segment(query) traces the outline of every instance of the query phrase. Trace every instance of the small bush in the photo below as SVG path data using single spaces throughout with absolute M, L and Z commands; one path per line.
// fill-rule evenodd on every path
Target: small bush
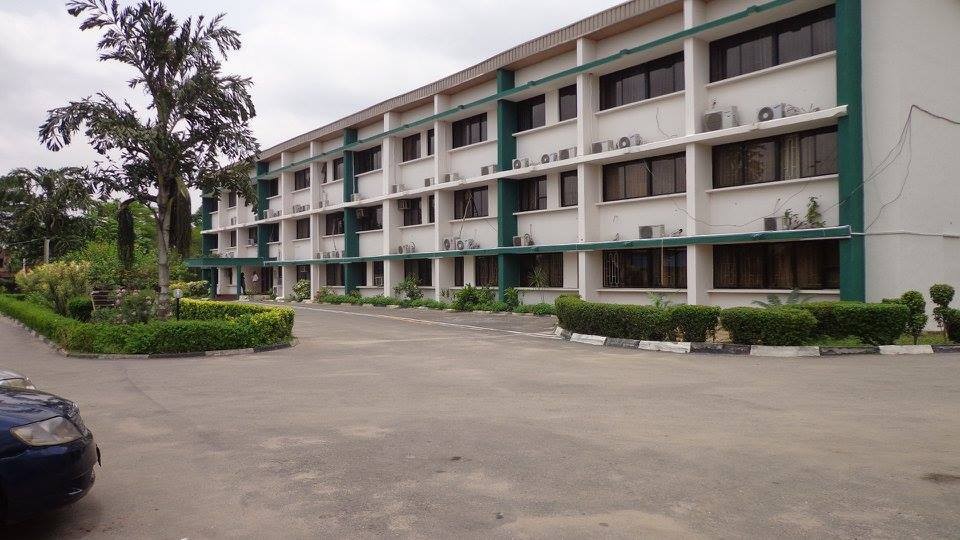
M 88 275 L 90 264 L 86 262 L 54 262 L 41 265 L 27 271 L 22 271 L 16 274 L 15 279 L 18 286 L 26 293 L 37 293 L 43 295 L 52 306 L 55 312 L 61 315 L 68 315 L 67 304 L 69 300 L 78 296 L 85 296 L 89 291 Z
M 927 322 L 928 318 L 925 312 L 925 308 L 926 304 L 923 295 L 918 291 L 906 291 L 899 300 L 899 303 L 904 304 L 909 310 L 909 314 L 906 326 L 906 332 L 913 337 L 914 344 L 917 344 Z
M 71 318 L 83 322 L 89 322 L 93 309 L 93 303 L 90 298 L 82 297 L 76 297 L 68 301 L 68 313 Z
M 671 325 L 681 340 L 692 342 L 704 342 L 714 336 L 719 320 L 721 308 L 714 306 L 688 305 L 677 305 L 669 309 Z
M 571 332 L 621 338 L 644 340 L 661 340 L 669 333 L 670 317 L 667 310 L 652 306 L 613 304 L 586 302 L 576 297 L 562 295 L 555 300 L 556 312 L 560 325 Z
M 955 343 L 960 343 L 960 310 L 948 308 L 943 312 L 945 329 L 949 340 Z
M 468 284 L 456 292 L 452 304 L 453 309 L 460 311 L 473 311 L 482 309 L 481 306 L 492 303 L 495 299 L 495 295 L 492 290 L 486 287 L 475 287 Z
M 730 333 L 731 340 L 735 343 L 749 345 L 800 345 L 809 341 L 817 324 L 815 317 L 808 311 L 791 307 L 769 308 L 742 307 L 722 309 L 720 316 L 721 325 Z
M 875 303 L 837 302 L 834 307 L 835 316 L 842 333 L 860 338 L 863 342 L 875 345 L 882 345 L 893 344 L 904 332 L 911 313 L 907 306 L 896 303 Z
M 301 302 L 310 298 L 310 292 L 311 284 L 309 280 L 299 280 L 294 284 L 293 289 L 293 295 L 296 301 L 301 301 Z
M 933 309 L 934 318 L 938 326 L 946 331 L 946 313 L 949 308 L 949 304 L 953 300 L 955 292 L 954 288 L 947 284 L 935 284 L 930 287 L 929 293 L 932 301 L 936 305 Z
M 205 281 L 175 281 L 170 283 L 169 288 L 171 292 L 176 289 L 180 289 L 183 293 L 184 297 L 191 298 L 204 298 L 209 296 L 209 284 Z
M 509 305 L 505 302 L 499 301 L 492 301 L 481 304 L 475 308 L 479 311 L 501 312 L 510 311 Z
M 118 295 L 117 304 L 117 310 L 121 324 L 129 324 L 146 323 L 153 319 L 155 315 L 155 297 L 153 293 L 142 291 L 136 292 L 129 292 Z
M 554 304 L 544 303 L 539 303 L 532 306 L 533 310 L 532 311 L 534 315 L 543 316 L 556 315 L 556 310 Z
M 96 323 L 100 323 L 121 324 L 121 319 L 120 314 L 116 308 L 100 308 L 93 311 L 89 322 Z
M 519 292 L 516 288 L 511 287 L 504 291 L 504 302 L 508 305 L 508 310 L 512 311 L 521 305 L 520 297 Z
M 422 298 L 423 294 L 419 286 L 419 283 L 417 279 L 412 277 L 407 277 L 396 285 L 393 289 L 394 295 L 402 299 L 415 300 Z

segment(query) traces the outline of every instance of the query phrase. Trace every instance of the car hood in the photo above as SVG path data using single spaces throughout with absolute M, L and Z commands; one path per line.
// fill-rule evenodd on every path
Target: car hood
M 42 391 L 6 388 L 0 388 L 0 429 L 4 430 L 17 426 L 47 419 L 56 416 L 71 416 L 76 410 L 76 405 L 70 401 Z
M 20 378 L 24 378 L 24 376 L 16 372 L 0 368 L 0 380 Z

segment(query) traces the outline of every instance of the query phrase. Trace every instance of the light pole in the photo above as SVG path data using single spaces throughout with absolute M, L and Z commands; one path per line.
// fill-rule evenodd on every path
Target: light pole
M 175 315 L 176 320 L 179 320 L 180 310 L 180 300 L 183 294 L 181 289 L 177 288 L 173 292 L 175 300 L 175 305 L 174 309 Z

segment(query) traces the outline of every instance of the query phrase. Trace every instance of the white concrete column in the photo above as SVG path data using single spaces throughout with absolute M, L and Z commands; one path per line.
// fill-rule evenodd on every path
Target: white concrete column
M 383 174 L 383 192 L 387 194 L 391 193 L 391 186 L 397 184 L 399 179 L 400 143 L 397 137 L 387 137 L 382 140 L 381 159 Z M 382 254 L 396 253 L 400 235 L 397 227 L 402 224 L 402 217 L 395 199 L 383 201 L 383 217 Z M 398 275 L 390 270 L 390 265 L 384 263 L 384 274 L 383 295 L 390 295 L 395 284 L 402 279 L 402 274 Z M 395 112 L 387 112 L 383 118 L 383 130 L 386 131 L 400 127 L 400 114 Z M 370 272 L 367 283 L 372 286 L 372 265 L 368 265 Z
M 596 140 L 597 126 L 596 112 L 599 104 L 598 96 L 599 90 L 598 76 L 593 72 L 584 72 L 577 75 L 576 83 L 577 89 L 577 111 L 578 115 L 577 128 L 577 147 L 578 155 L 585 155 L 589 153 L 592 143 Z M 577 43 L 577 64 L 582 65 L 594 60 L 596 56 L 596 42 L 585 38 L 578 38 Z
M 706 107 L 706 85 L 709 81 L 709 43 L 698 37 L 684 38 L 684 88 L 685 109 L 684 123 L 686 136 L 700 132 L 702 124 L 702 115 Z M 706 12 L 704 0 L 684 0 L 684 28 L 689 29 L 706 21 Z

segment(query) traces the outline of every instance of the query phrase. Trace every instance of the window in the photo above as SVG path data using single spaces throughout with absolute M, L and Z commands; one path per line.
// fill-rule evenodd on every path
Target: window
M 295 227 L 296 227 L 295 236 L 296 239 L 305 239 L 310 238 L 310 218 L 302 218 L 296 220 Z
M 248 235 L 248 243 L 247 241 L 248 246 L 254 246 L 258 244 L 258 232 L 256 227 L 252 227 L 247 229 Z
M 608 74 L 600 77 L 600 110 L 603 110 L 679 91 L 684 89 L 684 62 L 682 53 L 677 53 L 663 58 Z
M 427 132 L 427 156 L 433 156 L 435 149 L 435 134 L 434 129 L 429 129 Z
M 452 147 L 456 148 L 485 141 L 487 140 L 487 113 L 483 113 L 471 117 L 453 122 L 452 127 Z
M 560 207 L 576 206 L 578 203 L 578 178 L 576 170 L 560 172 Z
M 327 264 L 325 269 L 326 275 L 326 286 L 344 286 L 344 266 L 340 264 Z
M 352 267 L 356 275 L 356 285 L 361 286 L 366 286 L 368 283 L 368 277 L 367 272 L 368 266 L 366 262 L 361 262 L 357 263 L 352 263 Z
M 225 269 L 225 270 L 227 282 L 229 284 L 233 284 L 234 280 L 234 274 L 232 266 Z
M 232 208 L 236 206 L 237 204 L 237 196 L 235 191 L 229 191 L 227 195 L 228 199 L 228 208 Z
M 728 245 L 719 245 L 713 247 L 714 271 L 714 287 L 724 289 L 814 289 L 839 289 L 839 240 L 819 240 L 813 241 Z
M 418 197 L 413 199 L 404 199 L 409 204 L 409 208 L 403 210 L 403 226 L 418 225 L 422 224 L 422 211 L 421 204 L 422 200 Z
M 576 84 L 574 84 L 569 86 L 559 89 L 559 122 L 577 117 L 577 91 Z
M 343 179 L 345 174 L 344 165 L 344 158 L 335 158 L 333 162 L 334 176 L 334 180 Z
M 835 36 L 834 5 L 814 11 L 712 42 L 710 46 L 710 81 L 716 81 L 760 70 L 784 63 L 835 50 Z
M 321 161 L 319 164 L 319 172 L 321 183 L 322 184 L 328 183 L 327 165 L 327 161 Z
M 381 168 L 381 145 L 361 151 L 357 151 L 354 155 L 354 164 L 355 174 L 360 174 L 376 170 Z
M 421 286 L 432 286 L 432 259 L 406 259 L 404 262 L 404 275 L 406 279 L 412 279 L 416 280 L 417 284 Z
M 476 188 L 455 191 L 454 196 L 454 218 L 457 219 L 488 216 L 488 188 L 485 186 Z
M 454 286 L 464 286 L 464 257 L 454 257 Z
M 296 265 L 295 269 L 297 281 L 310 281 L 310 265 Z
M 479 256 L 475 258 L 475 285 L 483 287 L 494 287 L 498 285 L 498 256 Z
M 540 127 L 545 125 L 545 95 L 540 95 L 517 103 L 517 130 L 518 132 Z
M 325 225 L 326 225 L 325 229 L 326 235 L 338 235 L 344 233 L 344 215 L 341 211 L 340 213 L 327 214 L 325 218 L 326 222 Z
M 404 162 L 417 159 L 420 157 L 420 142 L 421 136 L 418 132 L 417 134 L 411 135 L 402 139 L 402 160 Z
M 686 288 L 686 247 L 664 248 L 603 251 L 603 288 Z
M 310 168 L 294 172 L 294 190 L 298 190 L 305 189 L 310 187 Z
M 234 230 L 229 232 L 229 246 L 232 247 L 236 247 L 237 243 L 237 232 L 238 231 Z
M 827 128 L 717 146 L 713 148 L 713 188 L 761 183 L 832 174 L 837 173 L 837 137 L 836 126 Z
M 685 192 L 686 183 L 685 166 L 685 154 L 681 153 L 653 158 L 603 165 L 603 201 L 611 201 L 647 197 L 651 196 Z
M 280 227 L 279 223 L 274 223 L 265 225 L 267 233 L 267 243 L 275 243 L 280 241 Z
M 269 198 L 279 196 L 279 178 L 275 178 L 267 180 L 267 197 Z
M 428 215 L 428 223 L 434 223 L 435 219 L 435 196 L 430 194 L 428 201 L 429 206 Z
M 556 288 L 563 286 L 563 260 L 562 253 L 545 253 L 543 254 L 531 254 L 518 256 L 519 282 L 520 287 L 532 287 L 537 281 L 536 277 L 539 272 L 545 280 L 541 286 Z
M 382 206 L 378 206 L 374 207 L 357 208 L 355 211 L 356 213 L 357 231 L 363 231 L 378 230 L 382 229 Z
M 546 184 L 546 176 L 534 178 L 519 181 L 519 191 L 518 210 L 520 212 L 546 209 L 547 205 Z
M 373 282 L 375 286 L 379 283 L 382 285 L 384 276 L 384 261 L 373 261 Z

